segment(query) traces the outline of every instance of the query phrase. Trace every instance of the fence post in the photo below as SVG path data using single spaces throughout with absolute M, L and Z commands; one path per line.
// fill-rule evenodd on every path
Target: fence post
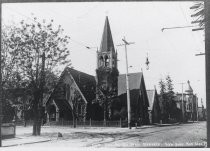
M 120 127 L 122 127 L 122 122 L 120 117 Z
M 91 117 L 90 119 L 90 128 L 91 126 Z

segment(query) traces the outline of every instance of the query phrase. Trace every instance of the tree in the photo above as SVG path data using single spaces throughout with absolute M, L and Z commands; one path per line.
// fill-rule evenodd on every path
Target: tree
M 193 30 L 203 30 L 205 25 L 204 14 L 204 3 L 202 2 L 195 2 L 195 4 L 191 7 L 189 8 L 193 10 L 194 10 L 195 13 L 190 16 L 192 17 L 196 20 L 192 21 L 193 24 L 199 24 L 197 25 L 201 28 L 195 29 Z
M 13 30 L 14 32 L 15 26 L 13 25 L 7 26 L 3 24 L 2 28 L 2 32 L 1 39 L 2 37 L 1 45 L 2 43 L 1 64 L 2 86 L 2 93 L 3 117 L 3 122 L 12 122 L 10 121 L 14 119 L 15 113 L 14 111 L 16 106 L 19 104 L 15 99 L 18 96 L 15 94 L 10 95 L 12 94 L 9 91 L 16 89 L 17 91 L 26 85 L 27 81 L 22 80 L 19 73 L 17 72 L 16 67 L 15 60 L 16 54 L 11 52 L 9 47 L 10 43 L 10 37 Z
M 175 99 L 174 93 L 175 94 L 173 90 L 174 90 L 172 80 L 170 76 L 171 75 L 167 75 L 165 81 L 164 81 L 161 79 L 159 83 L 160 89 L 160 101 L 161 105 L 160 103 L 161 109 L 161 117 L 164 123 L 165 122 L 169 122 L 169 117 L 171 118 L 175 118 L 176 120 L 177 116 L 177 111 Z
M 159 82 L 160 91 L 160 95 L 162 95 L 166 93 L 166 84 L 165 83 L 161 78 Z
M 171 118 L 175 118 L 176 116 L 176 107 L 175 98 L 174 94 L 175 94 L 173 90 L 174 89 L 173 87 L 172 80 L 170 76 L 171 75 L 167 75 L 166 79 L 166 83 L 167 97 L 167 103 L 168 103 L 167 107 L 168 105 L 167 109 L 169 114 Z
M 15 26 L 14 25 L 10 26 L 3 25 L 2 28 L 2 39 L 1 43 L 2 45 L 1 60 L 1 64 L 2 86 L 4 88 L 8 88 L 9 84 L 11 84 L 11 82 L 15 82 L 14 78 L 15 79 L 20 81 L 21 80 L 17 72 L 15 72 L 15 59 L 16 55 L 10 51 L 9 46 L 10 42 L 9 38 L 11 33 L 15 28 Z M 13 83 L 12 83 L 13 85 L 17 83 Z
M 51 72 L 56 74 L 59 70 L 58 67 L 64 65 L 70 66 L 72 62 L 66 57 L 69 56 L 69 50 L 67 49 L 67 45 L 69 42 L 70 37 L 64 35 L 63 30 L 59 24 L 58 28 L 53 26 L 53 20 L 47 23 L 44 19 L 41 23 L 35 16 L 31 22 L 23 20 L 11 30 L 8 34 L 6 38 L 7 45 L 6 49 L 7 49 L 11 56 L 15 56 L 14 59 L 15 67 L 14 69 L 18 72 L 21 79 L 29 81 L 29 87 L 32 97 L 33 95 L 32 102 L 32 107 L 34 115 L 33 135 L 40 135 L 41 129 L 41 123 L 43 116 L 43 93 L 46 88 L 46 72 L 50 71 Z
M 99 105 L 103 107 L 104 113 L 104 121 L 105 121 L 112 118 L 112 111 L 111 107 L 113 102 L 116 98 L 117 94 L 117 78 L 119 74 L 117 68 L 103 67 L 99 67 L 96 71 L 97 76 L 98 80 L 97 78 L 98 84 L 97 82 L 97 87 L 96 91 L 97 97 L 95 101 L 99 103 Z M 104 83 L 104 81 L 107 81 L 107 83 Z
M 167 98 L 166 89 L 166 85 L 165 83 L 161 78 L 159 82 L 160 92 L 160 100 L 161 114 L 161 119 L 164 123 L 168 121 L 168 117 L 167 102 Z

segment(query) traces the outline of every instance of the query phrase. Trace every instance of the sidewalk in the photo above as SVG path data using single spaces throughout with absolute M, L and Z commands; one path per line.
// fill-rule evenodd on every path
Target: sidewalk
M 99 132 L 104 131 L 104 133 L 109 133 L 114 130 L 113 129 L 109 127 L 97 127 L 81 128 L 77 128 L 59 127 L 55 127 L 46 126 L 42 127 L 42 135 L 40 136 L 33 136 L 31 133 L 31 127 L 25 127 L 27 128 L 21 127 L 19 127 L 15 138 L 8 139 L 4 139 L 2 143 L 2 147 L 23 146 L 29 144 L 41 143 L 48 142 L 55 140 L 59 139 L 58 138 L 57 132 L 72 134 L 80 132 L 80 133 L 84 132 L 88 132 L 91 133 L 99 131 Z M 135 128 L 137 127 L 132 127 L 131 131 L 135 131 L 135 129 L 147 129 L 156 127 L 169 126 L 177 125 L 180 123 L 175 123 L 173 124 L 163 124 L 149 125 L 145 125 Z M 114 131 L 124 132 L 129 130 L 126 128 L 115 128 L 117 129 Z
M 179 125 L 181 123 L 173 123 L 171 124 L 155 124 L 155 126 L 160 126 L 161 127 L 166 126 L 170 126 Z
M 52 139 L 46 137 L 40 136 L 35 136 L 29 135 L 27 136 L 17 136 L 14 138 L 8 139 L 4 139 L 2 142 L 2 146 L 5 147 L 20 146 L 28 144 L 40 143 L 45 142 L 51 141 Z

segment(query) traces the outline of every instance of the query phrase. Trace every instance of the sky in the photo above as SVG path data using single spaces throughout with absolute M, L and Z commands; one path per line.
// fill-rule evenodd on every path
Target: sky
M 129 69 L 129 73 L 143 71 L 146 87 L 146 89 L 154 89 L 154 85 L 159 92 L 158 82 L 169 74 L 172 78 L 175 92 L 182 93 L 182 85 L 179 83 L 185 83 L 183 86 L 183 91 L 187 90 L 187 80 L 189 80 L 192 88 L 199 98 L 199 107 L 201 104 L 201 97 L 205 105 L 206 98 L 205 87 L 205 56 L 196 56 L 194 55 L 205 51 L 204 42 L 204 31 L 192 31 L 192 28 L 167 29 L 162 32 L 161 29 L 164 28 L 182 26 L 191 26 L 191 15 L 193 11 L 189 9 L 193 2 L 179 2 L 82 2 L 60 3 L 30 3 L 2 4 L 2 15 L 3 23 L 7 25 L 14 23 L 19 23 L 22 19 L 31 21 L 34 15 L 41 20 L 45 19 L 49 21 L 53 18 L 55 26 L 61 25 L 65 34 L 71 37 L 68 47 L 73 67 L 78 70 L 95 76 L 96 62 L 96 49 L 100 47 L 101 39 L 106 16 L 108 16 L 114 43 L 118 53 L 118 69 L 121 74 L 126 72 L 125 56 L 124 47 L 116 46 L 122 43 L 122 38 L 125 37 L 128 42 L 135 42 L 134 44 L 127 47 L 128 51 L 128 59 Z M 150 63 L 148 71 L 145 64 L 147 55 Z M 92 49 L 86 49 L 85 46 L 92 47 Z

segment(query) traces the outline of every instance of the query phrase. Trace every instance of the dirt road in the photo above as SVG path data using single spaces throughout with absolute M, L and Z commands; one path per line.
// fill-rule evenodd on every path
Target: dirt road
M 37 138 L 41 142 L 33 143 L 23 143 L 24 147 L 86 147 L 115 147 L 119 148 L 136 147 L 206 147 L 206 122 L 200 122 L 198 123 L 194 123 L 182 124 L 170 126 L 148 126 L 136 128 L 133 128 L 130 130 L 126 128 L 80 128 L 56 127 L 42 127 L 42 136 L 38 137 L 31 136 L 32 127 L 17 127 L 17 136 L 16 141 L 18 141 L 18 138 L 27 138 L 28 136 L 28 140 Z M 10 140 L 5 140 L 7 141 L 3 141 L 3 145 L 8 144 Z M 62 133 L 63 137 L 57 137 L 58 132 Z

